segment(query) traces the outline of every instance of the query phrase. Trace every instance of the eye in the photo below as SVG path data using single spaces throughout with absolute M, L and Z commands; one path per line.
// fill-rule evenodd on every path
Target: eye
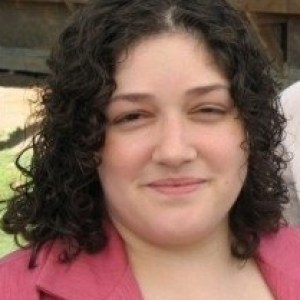
M 227 112 L 222 108 L 218 107 L 204 107 L 200 109 L 199 108 L 199 112 L 206 114 L 212 114 L 223 115 Z
M 151 119 L 151 115 L 149 112 L 143 111 L 129 111 L 131 112 L 122 113 L 117 116 L 114 118 L 113 119 L 111 123 L 114 125 L 119 125 L 130 126 L 142 124 L 148 120 L 150 117 Z
M 124 123 L 129 122 L 133 122 L 138 120 L 144 117 L 143 116 L 140 112 L 134 112 L 132 113 L 128 113 L 117 118 L 116 119 L 114 122 L 116 124 Z
M 227 114 L 228 110 L 228 109 L 222 106 L 212 105 L 201 105 L 194 108 L 190 111 L 191 116 L 197 120 L 210 121 L 215 121 L 220 120 Z

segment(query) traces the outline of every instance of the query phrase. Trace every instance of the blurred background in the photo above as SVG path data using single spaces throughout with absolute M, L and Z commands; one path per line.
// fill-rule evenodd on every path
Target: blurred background
M 14 166 L 15 157 L 26 144 L 26 138 L 30 137 L 38 125 L 27 118 L 33 109 L 32 103 L 37 98 L 44 79 L 48 72 L 46 61 L 52 45 L 56 40 L 67 19 L 74 11 L 89 1 L 85 0 L 0 0 L 0 171 L 0 200 L 8 199 L 12 195 L 9 186 L 10 182 L 18 182 L 20 176 Z M 300 80 L 300 0 L 228 0 L 239 9 L 245 11 L 257 35 L 269 58 L 274 62 L 274 66 L 284 87 L 288 86 L 294 82 Z M 12 238 L 0 232 L 0 257 L 14 248 Z M 30 159 L 30 152 L 24 158 L 25 165 Z M 25 122 L 28 126 L 25 132 Z

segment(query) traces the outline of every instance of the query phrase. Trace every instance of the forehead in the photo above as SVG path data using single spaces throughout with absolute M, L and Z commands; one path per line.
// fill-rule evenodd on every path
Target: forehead
M 141 41 L 130 48 L 127 53 L 122 55 L 117 66 L 115 76 L 117 87 L 116 92 L 120 92 L 124 93 L 131 92 L 136 92 L 140 93 L 147 92 L 160 92 L 171 95 L 176 92 L 183 92 L 197 89 L 197 87 L 226 86 L 228 87 L 229 83 L 223 71 L 218 65 L 212 53 L 205 42 L 195 38 L 191 33 L 180 32 L 174 33 L 166 33 L 150 37 Z
M 174 32 L 165 32 L 158 34 L 147 36 L 135 42 L 119 55 L 119 58 L 117 64 L 117 70 L 119 71 L 127 67 L 133 63 L 138 64 L 138 62 L 144 62 L 150 58 L 154 61 L 159 62 L 169 61 L 177 55 L 177 58 L 188 58 L 192 59 L 194 54 L 205 56 L 205 60 L 211 65 L 217 64 L 217 61 L 215 60 L 211 50 L 203 38 L 198 37 L 194 34 L 183 31 L 176 31 Z

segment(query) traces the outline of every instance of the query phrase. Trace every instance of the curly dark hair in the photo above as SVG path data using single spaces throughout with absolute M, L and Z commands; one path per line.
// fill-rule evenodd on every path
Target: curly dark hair
M 33 156 L 29 167 L 23 167 L 20 163 L 20 155 L 16 163 L 25 176 L 25 182 L 14 188 L 15 196 L 10 200 L 2 221 L 3 231 L 22 237 L 33 249 L 31 268 L 39 250 L 48 240 L 61 239 L 65 242 L 64 259 L 70 261 L 81 251 L 91 253 L 99 251 L 106 245 L 105 222 L 107 216 L 101 184 L 96 170 L 100 162 L 95 155 L 104 144 L 106 125 L 105 109 L 116 87 L 114 76 L 120 55 L 128 50 L 137 42 L 146 37 L 172 31 L 183 30 L 192 34 L 208 45 L 218 63 L 224 71 L 231 85 L 230 91 L 244 124 L 247 136 L 244 146 L 249 150 L 248 174 L 240 195 L 230 213 L 230 228 L 233 235 L 232 254 L 243 259 L 254 256 L 262 234 L 276 232 L 283 223 L 282 209 L 287 200 L 287 189 L 281 175 L 286 163 L 281 145 L 285 121 L 278 104 L 278 85 L 272 75 L 271 65 L 258 44 L 245 17 L 223 0 L 97 0 L 84 7 L 75 14 L 60 36 L 58 44 L 53 50 L 48 62 L 51 72 L 48 82 L 41 97 L 42 119 L 40 129 L 33 139 L 31 146 Z

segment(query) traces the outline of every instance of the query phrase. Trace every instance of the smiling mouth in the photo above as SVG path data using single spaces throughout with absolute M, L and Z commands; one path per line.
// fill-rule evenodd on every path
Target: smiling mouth
M 202 179 L 190 179 L 184 178 L 180 179 L 176 178 L 177 179 L 165 179 L 152 182 L 149 184 L 147 186 L 157 192 L 163 194 L 172 196 L 173 195 L 181 195 L 188 194 L 194 192 L 207 181 Z

